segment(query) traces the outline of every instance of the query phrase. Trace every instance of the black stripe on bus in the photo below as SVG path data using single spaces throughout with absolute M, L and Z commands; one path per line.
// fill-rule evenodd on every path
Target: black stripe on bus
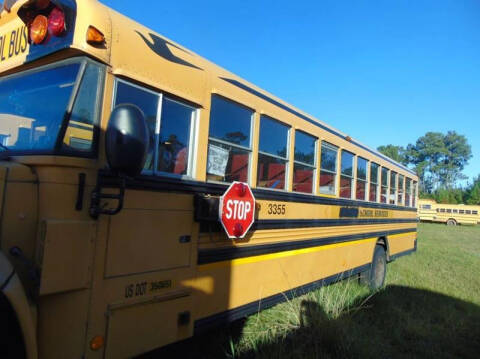
M 253 224 L 252 229 L 256 230 L 267 229 L 285 229 L 298 228 L 321 227 L 339 226 L 360 225 L 385 224 L 396 223 L 418 223 L 417 218 L 395 219 L 372 219 L 368 218 L 366 219 L 294 219 L 268 220 L 258 220 Z
M 283 293 L 278 294 L 252 302 L 251 303 L 204 318 L 195 321 L 194 328 L 196 334 L 214 327 L 224 325 L 236 320 L 273 306 L 277 304 L 305 294 L 308 292 L 333 283 L 365 271 L 369 269 L 370 264 L 366 264 L 341 273 L 294 288 Z
M 281 252 L 300 249 L 323 246 L 331 244 L 340 243 L 369 238 L 380 237 L 396 234 L 416 232 L 417 228 L 401 229 L 402 230 L 383 231 L 366 233 L 349 235 L 320 238 L 304 240 L 283 242 L 277 243 L 259 245 L 239 246 L 225 248 L 205 249 L 199 249 L 197 263 L 200 265 L 254 256 Z
M 347 141 L 348 136 L 344 135 L 337 131 L 331 128 L 326 126 L 319 122 L 314 120 L 290 107 L 285 105 L 266 95 L 236 80 L 222 77 L 219 77 L 223 80 L 229 83 L 274 105 L 292 114 L 297 116 L 310 123 L 338 137 Z M 361 144 L 354 140 L 348 141 L 372 154 L 394 165 L 403 169 L 411 174 L 416 175 L 412 170 L 401 164 L 380 153 L 369 148 Z
M 225 184 L 212 183 L 189 180 L 162 177 L 150 175 L 141 175 L 134 179 L 127 179 L 127 188 L 138 190 L 146 190 L 176 192 L 180 193 L 197 194 L 223 195 L 229 185 Z M 256 199 L 277 201 L 290 202 L 319 204 L 358 207 L 416 212 L 416 208 L 354 200 L 324 197 L 314 195 L 259 189 L 252 189 L 254 195 Z M 108 187 L 109 183 L 109 178 L 116 178 L 107 170 L 99 170 L 100 180 L 103 186 Z M 118 182 L 112 181 L 112 187 Z

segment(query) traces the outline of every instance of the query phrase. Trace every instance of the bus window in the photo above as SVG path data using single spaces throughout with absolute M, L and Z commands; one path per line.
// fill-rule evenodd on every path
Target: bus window
M 337 164 L 338 148 L 326 142 L 322 141 L 321 154 L 320 187 L 319 185 L 320 193 L 325 194 L 330 194 L 334 195 L 336 192 L 336 182 Z
M 453 213 L 456 214 L 458 214 L 458 210 L 457 209 L 453 209 Z
M 406 183 L 405 201 L 405 205 L 406 207 L 410 207 L 411 201 L 411 195 L 412 191 L 411 184 L 411 180 L 410 178 L 406 178 L 405 185 Z
M 381 176 L 381 203 L 387 203 L 388 191 L 388 169 L 384 167 L 382 167 Z
M 150 173 L 154 173 L 155 151 L 154 152 L 155 142 L 156 124 L 158 111 L 159 95 L 148 90 L 139 88 L 138 86 L 129 84 L 121 80 L 117 80 L 115 95 L 115 106 L 122 104 L 133 104 L 137 106 L 141 109 L 145 116 L 146 121 L 149 128 L 150 144 L 144 169 L 145 172 Z
M 150 131 L 150 145 L 144 169 L 144 173 L 159 174 L 190 175 L 189 170 L 190 170 L 189 161 L 193 158 L 192 151 L 191 141 L 195 119 L 196 109 L 190 106 L 164 96 L 160 93 L 156 93 L 127 83 L 122 80 L 117 80 L 115 105 L 125 104 L 129 103 L 137 106 L 143 111 Z M 158 108 L 160 102 L 162 105 Z
M 295 136 L 294 170 L 293 179 L 293 191 L 308 193 L 312 193 L 315 174 L 315 157 L 317 139 L 314 137 L 300 131 L 296 131 Z
M 452 213 L 452 210 L 450 209 L 446 209 L 447 214 L 448 213 Z
M 341 168 L 340 191 L 340 197 L 347 198 L 351 198 L 352 196 L 353 169 L 353 165 L 354 155 L 348 151 L 342 150 L 341 155 Z
M 257 186 L 275 189 L 286 189 L 286 174 L 288 159 L 288 143 L 289 127 L 267 116 L 262 115 L 260 121 L 260 135 L 259 144 Z
M 398 187 L 397 204 L 399 205 L 403 205 L 404 184 L 404 176 L 402 175 L 398 175 Z
M 97 131 L 99 115 L 100 103 L 103 85 L 103 69 L 97 65 L 89 63 L 85 69 L 79 90 L 73 107 L 65 134 L 62 149 L 67 152 L 73 151 L 77 152 L 90 153 L 93 151 L 94 137 Z
M 477 210 L 473 210 L 472 213 L 474 215 L 478 215 L 478 211 Z
M 397 173 L 393 171 L 391 171 L 390 176 L 390 190 L 389 203 L 391 204 L 395 204 L 396 200 L 397 177 Z
M 188 167 L 189 160 L 193 157 L 190 153 L 191 149 L 191 140 L 193 136 L 192 132 L 195 119 L 196 109 L 190 106 L 168 98 L 164 96 L 162 102 L 160 128 L 158 148 L 158 160 L 157 171 L 179 175 L 184 175 L 188 174 Z
M 417 182 L 413 181 L 413 185 L 412 202 L 412 207 L 416 207 L 417 190 Z
M 249 167 L 251 152 L 251 128 L 253 115 L 253 111 L 243 106 L 213 94 L 211 106 L 207 167 L 207 179 L 212 180 L 226 182 L 238 181 L 243 182 L 248 182 L 249 174 Z
M 459 210 L 459 214 L 465 214 L 465 211 L 463 210 Z
M 421 209 L 426 209 L 430 210 L 431 209 L 431 205 L 427 204 L 420 206 L 423 208 Z
M 469 215 L 471 214 L 471 210 L 465 210 L 465 213 Z
M 368 163 L 366 159 L 359 157 L 357 159 L 357 172 L 356 195 L 356 199 L 359 200 L 366 200 L 367 180 L 367 165 Z
M 441 213 L 445 213 L 445 209 L 443 208 L 441 208 L 440 211 Z
M 369 201 L 373 202 L 377 202 L 378 200 L 378 175 L 379 165 L 375 163 L 371 163 L 370 166 L 370 180 L 369 197 Z

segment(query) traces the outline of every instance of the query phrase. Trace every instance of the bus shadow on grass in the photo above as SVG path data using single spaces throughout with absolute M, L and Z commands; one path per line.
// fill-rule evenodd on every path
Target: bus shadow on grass
M 391 285 L 377 293 L 365 302 L 366 298 L 358 298 L 356 308 L 335 319 L 330 319 L 318 302 L 306 299 L 301 301 L 299 315 L 299 326 L 283 335 L 256 342 L 247 350 L 244 345 L 237 345 L 241 339 L 244 321 L 238 321 L 225 328 L 202 335 L 149 354 L 144 358 L 162 358 L 166 357 L 187 358 L 222 358 L 226 357 L 245 358 L 412 358 L 478 358 L 480 351 L 480 306 L 430 291 Z

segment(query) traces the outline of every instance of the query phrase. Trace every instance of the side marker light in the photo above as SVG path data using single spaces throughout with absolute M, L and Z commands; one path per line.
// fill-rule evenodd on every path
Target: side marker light
M 105 43 L 105 36 L 99 30 L 92 26 L 89 26 L 87 32 L 86 40 L 88 44 L 95 45 L 99 45 Z

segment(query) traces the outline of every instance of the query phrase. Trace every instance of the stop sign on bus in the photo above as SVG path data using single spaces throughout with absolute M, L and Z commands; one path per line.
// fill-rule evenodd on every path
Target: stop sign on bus
M 240 182 L 233 182 L 220 199 L 219 208 L 219 218 L 229 238 L 243 238 L 250 228 L 254 221 L 255 209 L 255 199 L 251 190 L 248 184 Z

